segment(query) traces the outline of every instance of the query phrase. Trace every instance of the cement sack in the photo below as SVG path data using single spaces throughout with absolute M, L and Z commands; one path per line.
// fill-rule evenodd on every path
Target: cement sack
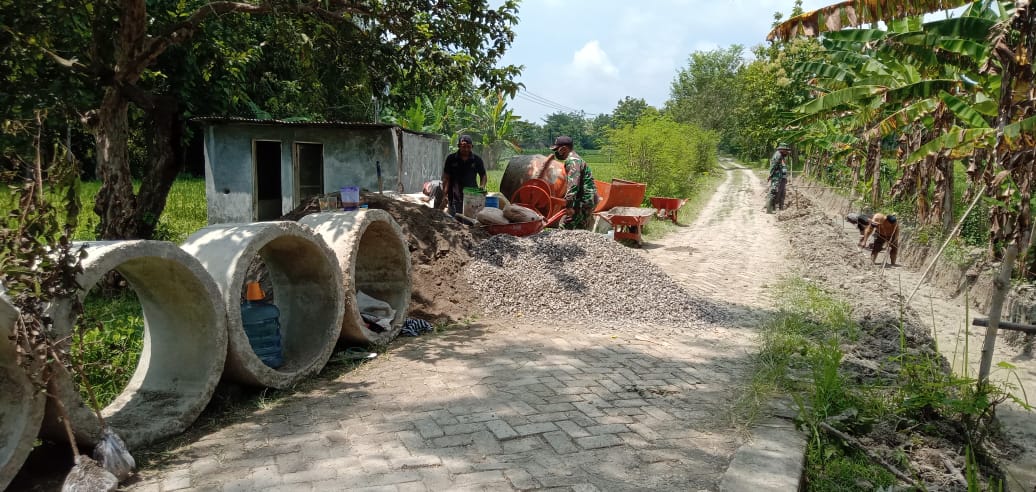
M 508 218 L 505 218 L 503 210 L 492 207 L 490 208 L 484 208 L 476 214 L 476 220 L 483 225 L 504 225 L 509 224 Z
M 521 223 L 542 220 L 543 218 L 537 211 L 518 205 L 511 204 L 507 206 L 503 211 L 503 215 L 510 223 Z

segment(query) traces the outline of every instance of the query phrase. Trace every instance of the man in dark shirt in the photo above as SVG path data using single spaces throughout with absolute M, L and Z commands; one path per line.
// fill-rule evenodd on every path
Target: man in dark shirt
M 442 178 L 442 182 L 446 197 L 446 202 L 451 215 L 461 213 L 463 206 L 463 188 L 468 187 L 476 187 L 476 175 L 478 179 L 477 187 L 485 189 L 487 182 L 487 174 L 482 159 L 472 152 L 472 138 L 468 135 L 462 135 L 459 140 L 458 151 L 447 156 L 445 160 Z

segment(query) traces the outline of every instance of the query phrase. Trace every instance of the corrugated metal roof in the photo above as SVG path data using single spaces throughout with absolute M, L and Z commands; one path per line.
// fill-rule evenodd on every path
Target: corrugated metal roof
M 405 132 L 432 138 L 447 138 L 438 134 L 414 131 L 392 124 L 364 122 L 329 121 L 289 121 L 273 119 L 262 119 L 226 116 L 207 116 L 190 118 L 191 122 L 213 125 L 238 124 L 261 125 L 270 125 L 300 127 L 357 129 L 361 128 L 380 129 L 398 128 Z
M 264 125 L 295 126 L 300 127 L 326 127 L 349 128 L 392 128 L 396 126 L 392 124 L 363 122 L 329 121 L 291 121 L 272 119 L 262 119 L 238 117 L 213 116 L 191 118 L 189 121 L 210 124 L 233 124 L 238 123 Z

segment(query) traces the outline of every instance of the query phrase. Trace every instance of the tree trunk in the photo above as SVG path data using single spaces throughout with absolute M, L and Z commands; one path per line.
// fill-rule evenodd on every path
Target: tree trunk
M 134 217 L 136 206 L 128 157 L 128 102 L 115 87 L 107 87 L 100 107 L 87 117 L 86 123 L 91 129 L 95 137 L 97 157 L 97 174 L 102 183 L 95 202 L 94 210 L 100 218 L 99 238 L 108 240 L 136 238 L 136 229 Z
M 873 206 L 876 211 L 881 204 L 881 184 L 880 180 L 881 174 L 881 165 L 880 156 L 881 146 L 880 139 L 874 138 L 868 143 L 867 166 L 871 176 L 872 181 L 871 200 Z
M 170 189 L 181 168 L 183 148 L 182 140 L 183 126 L 180 116 L 179 105 L 176 99 L 166 96 L 154 97 L 154 104 L 149 114 L 154 133 L 149 144 L 149 157 L 150 165 L 141 185 L 137 199 L 137 206 L 134 216 L 136 231 L 135 237 L 147 239 L 153 238 L 158 221 L 164 209 Z

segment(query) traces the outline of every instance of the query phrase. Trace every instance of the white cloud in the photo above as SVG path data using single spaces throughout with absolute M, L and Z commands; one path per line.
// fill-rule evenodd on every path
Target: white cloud
M 573 67 L 577 72 L 581 72 L 588 75 L 603 75 L 613 79 L 618 76 L 619 71 L 610 60 L 607 53 L 601 49 L 599 42 L 596 39 L 587 43 L 574 54 L 572 62 Z

